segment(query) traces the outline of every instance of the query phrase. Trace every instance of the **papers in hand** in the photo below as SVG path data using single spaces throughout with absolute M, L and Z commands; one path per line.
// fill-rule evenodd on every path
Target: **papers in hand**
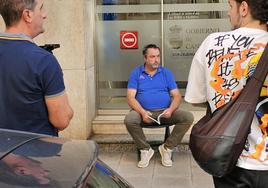
M 164 116 L 164 112 L 160 114 L 157 116 L 157 119 L 152 118 L 154 117 L 149 116 L 149 118 L 160 125 L 161 124 L 160 119 L 163 114 Z

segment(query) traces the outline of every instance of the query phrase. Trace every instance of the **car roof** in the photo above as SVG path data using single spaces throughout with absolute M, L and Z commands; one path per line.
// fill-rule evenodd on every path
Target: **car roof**
M 0 129 L 0 169 L 1 176 L 0 177 L 0 187 L 17 187 L 15 188 L 25 187 L 19 178 L 11 181 L 6 181 L 7 178 L 3 180 L 2 176 L 4 177 L 2 172 L 10 163 L 14 164 L 16 161 L 23 162 L 22 166 L 25 164 L 34 163 L 31 165 L 40 168 L 38 172 L 41 171 L 47 174 L 45 178 L 50 182 L 44 187 L 78 187 L 85 179 L 97 160 L 97 156 L 98 152 L 96 143 L 94 141 L 84 140 L 74 140 L 49 136 L 45 135 Z M 10 167 L 8 171 L 14 174 Z M 35 187 L 33 181 L 33 185 L 28 186 Z M 25 168 L 31 169 L 31 166 Z M 36 185 L 36 187 L 40 187 L 40 185 Z M 38 175 L 34 174 L 32 175 L 36 176 Z

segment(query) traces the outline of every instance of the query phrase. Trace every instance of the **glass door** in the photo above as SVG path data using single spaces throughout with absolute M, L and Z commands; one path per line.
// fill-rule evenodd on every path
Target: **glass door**
M 168 67 L 174 74 L 181 93 L 184 96 L 188 78 L 188 74 L 190 69 L 192 58 L 202 42 L 211 33 L 230 30 L 231 26 L 230 27 L 229 19 L 227 14 L 229 6 L 226 0 L 163 0 L 164 3 L 163 30 L 163 59 L 164 66 Z M 192 106 L 186 103 L 182 103 L 183 107 L 191 111 Z M 195 108 L 196 111 L 199 108 Z
M 128 76 L 133 68 L 143 63 L 142 50 L 143 46 L 150 43 L 154 43 L 161 47 L 162 51 L 162 63 L 172 71 L 180 88 L 181 93 L 184 94 L 187 83 L 188 74 L 192 59 L 195 52 L 200 44 L 206 36 L 213 32 L 224 31 L 230 29 L 227 13 L 228 7 L 227 0 L 96 0 L 96 39 L 97 83 L 98 109 L 117 109 L 128 108 L 125 98 Z
M 143 46 L 149 43 L 154 43 L 160 46 L 161 44 L 161 0 L 97 0 L 97 8 L 96 33 L 97 37 L 97 63 L 98 69 L 97 73 L 98 79 L 98 88 L 99 108 L 128 108 L 128 106 L 125 99 L 128 76 L 133 68 L 143 63 L 142 50 Z

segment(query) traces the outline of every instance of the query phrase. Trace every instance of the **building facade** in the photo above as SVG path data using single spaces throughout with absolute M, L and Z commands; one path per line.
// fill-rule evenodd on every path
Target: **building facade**
M 45 25 L 46 32 L 36 38 L 35 42 L 39 45 L 50 43 L 59 43 L 61 47 L 53 51 L 59 61 L 63 69 L 66 88 L 70 101 L 75 113 L 70 126 L 60 134 L 64 136 L 79 139 L 87 139 L 92 133 L 92 122 L 100 109 L 105 110 L 128 109 L 125 99 L 127 82 L 129 73 L 134 67 L 143 63 L 142 50 L 143 46 L 150 43 L 156 43 L 162 49 L 162 64 L 172 70 L 183 95 L 186 87 L 188 75 L 192 57 L 204 38 L 212 32 L 225 31 L 230 29 L 229 19 L 227 15 L 228 7 L 227 0 L 74 0 L 44 0 L 45 5 L 48 15 Z M 191 106 L 183 103 L 182 108 L 193 110 Z M 0 19 L 0 30 L 4 30 L 4 22 Z

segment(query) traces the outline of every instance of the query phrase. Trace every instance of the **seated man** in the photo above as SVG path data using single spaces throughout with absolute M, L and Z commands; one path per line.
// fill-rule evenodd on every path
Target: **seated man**
M 163 114 L 160 119 L 161 124 L 170 125 L 176 124 L 170 136 L 165 143 L 158 147 L 161 155 L 163 166 L 172 166 L 171 154 L 173 149 L 178 145 L 186 132 L 189 128 L 193 121 L 193 115 L 189 112 L 178 110 L 178 107 L 181 101 L 181 96 L 177 87 L 173 74 L 166 68 L 160 66 L 160 48 L 154 44 L 150 44 L 145 46 L 143 52 L 144 60 L 144 64 L 134 69 L 129 77 L 127 95 L 127 101 L 132 110 L 126 115 L 125 120 L 126 127 L 136 144 L 138 149 L 141 151 L 141 159 L 138 163 L 138 167 L 143 168 L 148 166 L 149 162 L 155 152 L 146 141 L 146 138 L 142 129 L 141 125 L 154 126 L 155 122 L 150 117 L 157 119 L 158 114 Z

